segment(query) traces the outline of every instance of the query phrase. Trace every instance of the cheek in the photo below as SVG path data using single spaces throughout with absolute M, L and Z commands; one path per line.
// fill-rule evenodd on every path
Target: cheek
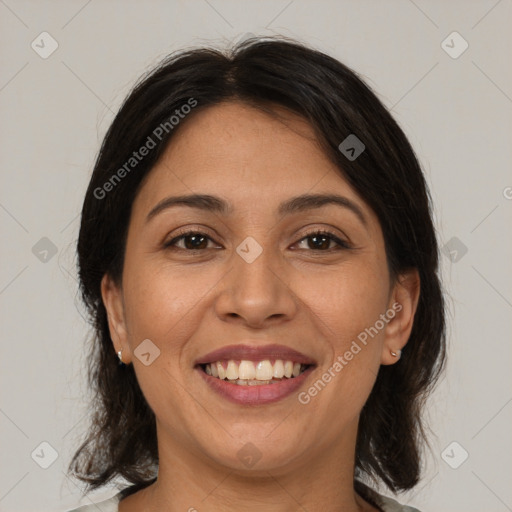
M 378 266 L 367 261 L 366 264 L 355 263 L 321 278 L 317 276 L 301 281 L 304 301 L 312 311 L 311 318 L 328 353 L 310 387 L 306 389 L 300 398 L 305 407 L 310 407 L 310 418 L 336 418 L 325 428 L 325 443 L 334 442 L 339 434 L 339 425 L 348 424 L 357 418 L 373 387 L 380 364 L 384 329 L 373 330 L 381 315 L 386 312 L 388 288 L 388 282 L 380 272 Z M 312 419 L 312 426 L 317 420 Z
M 154 265 L 146 263 L 137 265 L 135 261 L 133 264 L 128 263 L 126 267 L 125 301 L 126 317 L 132 342 L 147 338 L 154 339 L 156 344 L 172 351 L 177 348 L 173 340 L 182 339 L 183 330 L 190 326 L 189 316 L 205 294 L 205 290 L 212 288 L 205 274 L 188 270 L 184 272 L 165 264 Z
M 301 286 L 304 302 L 312 311 L 311 318 L 316 324 L 316 329 L 326 345 L 328 356 L 324 359 L 317 378 L 322 380 L 307 391 L 320 416 L 336 411 L 339 418 L 348 421 L 358 415 L 372 388 L 381 362 L 381 352 L 385 330 L 379 316 L 386 312 L 389 285 L 384 268 L 378 260 L 367 259 L 351 262 L 322 276 L 318 275 L 303 279 Z M 325 406 L 330 411 L 322 411 Z
M 211 289 L 215 282 L 214 278 L 210 284 L 204 273 L 191 271 L 183 272 L 162 262 L 158 264 L 151 262 L 139 263 L 134 259 L 126 261 L 123 285 L 125 300 L 126 321 L 128 326 L 129 342 L 132 353 L 132 361 L 139 385 L 149 405 L 159 418 L 166 417 L 172 410 L 172 417 L 167 417 L 166 425 L 182 425 L 187 423 L 185 404 L 190 403 L 190 396 L 183 385 L 182 369 L 183 355 L 201 320 L 200 316 L 201 302 L 207 290 Z M 147 367 L 137 355 L 140 343 L 147 338 L 156 345 L 158 356 Z
M 385 272 L 379 262 L 366 259 L 361 259 L 320 274 L 305 276 L 300 281 L 299 289 L 304 302 L 318 320 L 318 327 L 330 341 L 333 349 L 337 353 L 344 352 L 353 340 L 366 329 L 374 325 L 386 308 L 388 299 L 389 285 Z

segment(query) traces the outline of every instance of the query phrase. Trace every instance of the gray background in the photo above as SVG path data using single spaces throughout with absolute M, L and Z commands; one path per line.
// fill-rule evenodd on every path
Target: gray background
M 80 499 L 80 487 L 63 473 L 86 425 L 85 339 L 88 332 L 78 298 L 74 254 L 82 200 L 99 144 L 118 107 L 136 78 L 170 51 L 186 46 L 209 43 L 220 46 L 249 34 L 282 34 L 300 39 L 336 57 L 362 74 L 395 116 L 415 147 L 431 187 L 441 245 L 448 247 L 442 258 L 442 273 L 449 300 L 449 367 L 429 406 L 432 450 L 423 480 L 414 491 L 398 498 L 425 511 L 501 512 L 512 509 L 511 466 L 512 389 L 510 385 L 512 288 L 511 283 L 512 240 L 510 230 L 512 202 L 511 147 L 512 102 L 511 43 L 512 1 L 464 1 L 246 1 L 208 0 L 176 1 L 28 1 L 0 0 L 0 43 L 1 169 L 0 218 L 1 233 L 0 304 L 2 332 L 0 419 L 1 444 L 0 507 L 2 511 L 58 511 L 113 495 L 114 488 Z M 40 52 L 52 49 L 44 30 L 58 42 L 58 49 L 45 60 L 30 46 L 34 40 Z M 59 455 L 47 470 L 39 466 L 51 462 L 51 450 L 40 442 L 48 442 Z M 470 46 L 459 56 L 464 43 L 458 36 L 446 38 L 456 30 Z M 465 450 L 470 455 L 461 465 Z

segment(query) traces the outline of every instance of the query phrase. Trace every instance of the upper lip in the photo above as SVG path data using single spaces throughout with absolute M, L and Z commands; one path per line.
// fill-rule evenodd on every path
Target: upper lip
M 287 360 L 307 365 L 312 365 L 316 364 L 315 360 L 308 356 L 296 350 L 286 346 L 277 344 L 258 345 L 244 344 L 228 345 L 213 351 L 197 359 L 195 364 L 200 365 L 225 360 L 247 360 L 255 362 L 269 359 L 276 359 Z

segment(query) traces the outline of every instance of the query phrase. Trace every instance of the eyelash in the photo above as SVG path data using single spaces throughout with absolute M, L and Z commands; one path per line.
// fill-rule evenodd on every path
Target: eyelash
M 334 251 L 351 249 L 349 243 L 339 239 L 336 235 L 326 230 L 318 230 L 305 234 L 297 243 L 302 242 L 307 239 L 316 236 L 324 236 L 329 238 L 336 243 L 339 247 L 324 250 L 320 249 L 309 249 L 315 252 L 329 253 Z M 176 242 L 191 235 L 197 235 L 204 237 L 210 241 L 213 241 L 207 234 L 196 230 L 189 230 L 181 233 L 168 242 L 164 243 L 164 248 L 171 250 L 182 250 L 188 252 L 200 252 L 207 249 L 188 249 L 175 246 Z

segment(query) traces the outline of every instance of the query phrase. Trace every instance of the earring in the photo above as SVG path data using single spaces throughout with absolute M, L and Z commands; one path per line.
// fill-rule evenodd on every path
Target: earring
M 393 357 L 397 357 L 399 360 L 401 356 L 401 350 L 399 350 L 396 352 L 395 352 L 391 350 L 390 352 Z
M 124 365 L 124 363 L 122 359 L 122 349 L 118 351 L 117 354 L 118 357 L 120 362 L 119 363 L 120 365 Z

